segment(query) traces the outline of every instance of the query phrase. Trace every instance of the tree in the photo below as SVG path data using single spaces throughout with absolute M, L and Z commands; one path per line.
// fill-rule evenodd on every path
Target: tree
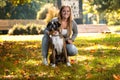
M 37 12 L 40 8 L 40 3 L 35 1 L 38 1 L 36 0 L 7 0 L 9 1 L 5 0 L 5 5 L 0 7 L 0 19 L 35 19 L 37 14 Z M 14 3 L 14 1 L 18 1 L 17 3 Z M 21 1 L 22 1 L 24 2 L 18 2 Z M 32 2 L 27 2 L 30 1 Z
M 109 11 L 116 10 L 120 9 L 120 0 L 88 0 L 91 4 L 92 6 L 96 6 L 96 8 L 99 12 L 102 11 L 107 11 L 105 10 Z
M 0 19 L 36 19 L 37 13 L 40 9 L 41 7 L 42 6 L 46 4 L 47 3 L 46 0 L 0 0 Z M 55 0 L 49 0 L 50 3 L 54 3 Z
M 24 4 L 29 3 L 33 0 L 8 0 L 11 4 L 12 2 L 12 5 L 16 6 L 20 4 Z
M 105 14 L 101 16 L 104 16 L 104 18 L 107 22 L 107 24 L 112 25 L 116 25 L 120 24 L 120 19 L 119 15 L 120 11 L 120 0 L 88 0 L 90 4 L 90 6 L 93 6 L 96 11 L 97 11 L 100 17 L 101 14 Z

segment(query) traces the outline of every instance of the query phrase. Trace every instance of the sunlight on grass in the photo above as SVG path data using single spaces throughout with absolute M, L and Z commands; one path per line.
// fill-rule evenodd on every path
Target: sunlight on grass
M 120 37 L 120 34 L 114 34 L 116 33 L 110 34 L 106 34 L 102 33 L 104 34 L 100 33 L 96 34 L 97 33 L 89 33 L 85 34 L 81 35 L 83 34 L 79 34 L 79 36 L 75 39 L 78 40 L 80 39 L 85 40 L 92 40 L 103 39 L 107 37 L 109 38 L 110 37 Z M 84 41 L 83 40 L 83 42 L 84 42 Z
M 44 35 L 1 35 L 0 38 L 0 40 L 7 41 L 41 41 L 43 36 Z
M 37 46 L 41 44 L 39 44 L 31 45 L 33 44 L 29 45 L 26 45 L 26 48 L 32 48 L 32 47 L 36 48 L 39 47 Z
M 86 56 L 80 55 L 76 57 L 77 62 L 79 62 L 87 60 L 93 60 L 95 58 L 91 55 L 92 56 Z
M 91 46 L 83 48 L 85 50 L 94 50 L 97 49 L 95 50 L 100 49 L 115 49 L 117 47 L 111 46 L 102 45 L 98 44 L 98 45 Z M 80 49 L 80 48 L 79 47 L 79 49 Z
M 100 33 L 95 34 L 97 33 L 88 33 L 86 34 L 79 34 L 76 40 L 79 39 L 83 39 L 90 40 L 99 39 L 105 37 L 107 35 Z
M 73 56 L 69 57 L 72 65 L 71 67 L 67 67 L 66 64 L 61 64 L 63 63 L 58 64 L 56 68 L 52 68 L 51 66 L 46 66 L 42 65 L 41 46 L 41 40 L 42 36 L 38 35 L 38 36 L 33 35 L 27 36 L 9 36 L 1 37 L 0 35 L 0 79 L 3 80 L 114 80 L 113 75 L 119 75 L 120 73 L 120 35 L 118 34 L 97 34 L 95 35 L 84 35 L 77 37 L 77 38 L 74 43 L 77 46 L 78 50 L 78 54 L 75 56 Z
M 39 63 L 40 62 L 32 59 L 30 59 L 24 63 L 26 64 L 24 65 L 31 66 L 38 65 Z
M 120 64 L 120 57 L 116 56 L 113 58 L 108 58 L 103 62 L 106 62 L 108 66 L 106 67 L 114 67 L 116 64 Z
M 0 36 L 0 42 L 3 42 L 3 40 Z

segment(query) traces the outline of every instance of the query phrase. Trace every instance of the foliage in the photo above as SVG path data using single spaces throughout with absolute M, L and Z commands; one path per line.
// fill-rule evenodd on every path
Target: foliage
M 12 3 L 12 5 L 16 6 L 20 4 L 30 3 L 32 1 L 30 0 L 7 0 Z
M 99 11 L 103 11 L 107 10 L 107 11 L 111 10 L 109 11 L 116 10 L 120 9 L 120 5 L 118 4 L 120 4 L 120 0 L 87 0 L 92 4 L 90 5 L 95 5 L 97 10 Z
M 45 19 L 46 17 L 47 12 L 48 14 L 48 8 L 50 8 L 46 5 L 42 6 L 44 7 L 41 7 L 40 11 L 37 12 L 37 19 Z
M 6 2 L 8 2 L 12 4 L 12 6 L 16 6 L 30 3 L 33 1 L 39 3 L 40 5 L 44 5 L 46 3 L 55 3 L 55 0 L 0 0 L 0 7 L 5 7 L 6 6 Z
M 29 24 L 25 25 L 19 24 L 15 24 L 17 25 L 14 25 L 12 29 L 9 30 L 8 34 L 11 35 L 29 35 L 42 34 L 43 32 L 43 26 L 36 24 Z
M 1 16 L 0 14 L 0 19 L 36 19 L 37 13 L 39 10 L 40 9 L 42 8 L 40 7 L 44 5 L 48 2 L 53 3 L 56 1 L 52 0 L 48 1 L 50 0 L 47 1 L 43 0 L 0 0 L 0 12 Z
M 68 67 L 64 64 L 58 64 L 58 67 L 54 68 L 47 66 L 42 65 L 41 46 L 41 41 L 39 40 L 39 36 L 38 39 L 39 41 L 36 40 L 32 41 L 1 41 L 0 44 L 0 64 L 1 62 L 0 71 L 0 79 L 4 80 L 8 79 L 13 80 L 13 79 L 18 80 L 22 79 L 23 80 L 29 80 L 27 79 L 34 80 L 44 80 L 42 79 L 49 80 L 113 80 L 119 78 L 120 74 L 120 35 L 118 34 L 102 34 L 104 35 L 92 36 L 82 36 L 77 38 L 74 43 L 78 48 L 78 55 L 74 56 L 75 57 L 70 57 L 70 62 L 71 60 L 72 66 L 70 67 Z M 32 38 L 34 37 L 32 36 L 31 36 Z
M 120 0 L 87 0 L 90 1 L 85 4 L 87 4 L 91 7 L 87 7 L 90 9 L 88 11 L 96 15 L 97 15 L 97 21 L 103 20 L 104 21 L 109 25 L 119 25 L 120 23 L 119 15 L 120 11 L 120 7 L 119 3 L 120 5 Z M 94 13 L 98 12 L 97 13 L 97 14 Z
M 106 14 L 106 18 L 108 22 L 108 25 L 120 25 L 120 15 L 119 17 L 120 13 L 120 9 L 116 11 L 114 11 L 114 10 L 109 13 L 108 11 Z
M 17 4 L 17 6 L 14 6 L 11 2 L 7 1 L 6 2 L 6 6 L 2 7 L 0 7 L 0 12 L 1 16 L 0 14 L 0 19 L 35 19 L 37 14 L 38 9 L 39 11 L 40 6 L 41 5 L 37 2 L 33 0 L 34 1 L 32 1 L 28 3 L 21 4 Z
M 14 6 L 18 6 L 16 5 L 29 3 L 32 1 L 30 0 L 0 0 L 0 7 L 3 7 L 7 5 L 6 2 L 8 2 L 12 4 Z
M 15 35 L 23 34 L 27 31 L 25 31 L 25 26 L 21 24 L 18 24 L 14 25 L 12 29 L 9 30 L 8 34 L 10 34 L 11 35 L 12 34 L 13 35 L 17 34 Z
M 59 10 L 52 5 L 54 4 L 49 4 L 51 3 L 44 5 L 38 13 L 37 15 L 37 19 L 44 19 L 47 24 L 52 18 L 57 17 L 58 11 Z
M 5 0 L 3 1 L 4 0 L 0 0 L 0 7 L 2 7 L 6 6 L 6 4 Z
M 56 8 L 52 5 L 50 6 L 49 7 L 48 12 L 46 16 L 45 21 L 47 23 L 53 18 L 58 16 L 58 9 Z

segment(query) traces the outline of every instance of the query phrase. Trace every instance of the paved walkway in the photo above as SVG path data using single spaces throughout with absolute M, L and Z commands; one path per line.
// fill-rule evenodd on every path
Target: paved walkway
M 44 35 L 0 35 L 0 41 L 41 41 L 43 36 Z M 88 37 L 92 36 L 93 37 L 99 36 L 103 33 L 79 33 L 77 37 L 83 37 L 81 36 L 86 37 L 84 36 Z M 116 33 L 119 34 L 120 34 L 120 33 Z
M 110 30 L 109 30 L 107 25 L 96 25 L 90 24 L 86 24 L 84 25 L 78 25 L 78 32 L 81 33 L 102 33 L 105 32 L 103 33 L 110 32 Z
M 41 41 L 43 36 L 44 35 L 0 35 L 0 41 Z M 80 37 L 85 36 L 83 37 L 87 36 L 86 37 L 94 36 L 98 36 L 102 34 L 100 33 L 79 33 L 77 37 Z
M 110 31 L 106 25 L 94 25 L 91 24 L 87 25 L 78 25 L 78 33 L 79 31 L 78 37 L 83 36 L 96 36 L 104 32 L 105 33 L 106 32 L 110 32 Z M 43 35 L 9 35 L 11 36 L 7 35 L 0 35 L 0 40 L 5 41 L 14 41 L 12 40 L 17 41 L 23 41 L 28 40 L 26 41 L 38 40 L 38 41 L 42 40 Z

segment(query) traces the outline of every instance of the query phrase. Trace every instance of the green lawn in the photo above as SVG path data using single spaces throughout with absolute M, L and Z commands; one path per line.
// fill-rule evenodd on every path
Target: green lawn
M 50 67 L 52 66 L 46 66 L 42 65 L 41 48 L 41 41 L 36 40 L 28 41 L 27 40 L 23 41 L 2 41 L 4 40 L 0 39 L 0 80 L 7 80 L 11 79 L 16 80 L 40 80 L 114 80 L 115 77 L 117 77 L 117 75 L 120 75 L 120 34 L 101 34 L 103 35 L 95 36 L 82 36 L 77 38 L 74 43 L 77 47 L 79 51 L 77 55 L 73 57 L 70 57 L 72 67 L 68 67 L 64 64 L 60 64 L 55 68 Z

